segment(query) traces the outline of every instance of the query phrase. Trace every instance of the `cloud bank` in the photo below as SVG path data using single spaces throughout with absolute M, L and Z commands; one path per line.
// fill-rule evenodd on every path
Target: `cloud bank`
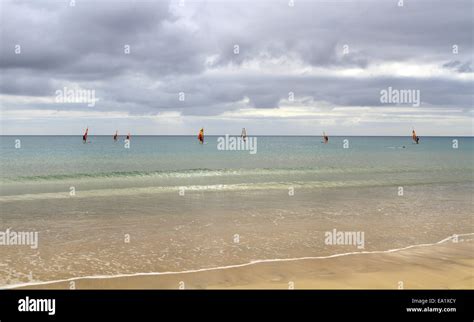
M 11 1 L 1 2 L 0 91 L 2 134 L 79 134 L 87 124 L 93 134 L 110 134 L 117 128 L 139 134 L 195 134 L 198 128 L 205 127 L 209 134 L 238 133 L 244 125 L 252 134 L 318 135 L 324 130 L 332 134 L 368 135 L 405 135 L 415 126 L 421 135 L 473 135 L 473 78 L 472 1 L 405 1 L 401 8 L 396 0 L 376 1 L 311 1 L 295 0 L 292 7 L 287 0 L 275 1 L 152 1 L 142 0 Z M 408 104 L 382 104 L 379 92 L 388 88 L 419 90 L 421 99 L 419 108 Z M 57 102 L 55 92 L 65 87 L 95 91 L 96 104 Z

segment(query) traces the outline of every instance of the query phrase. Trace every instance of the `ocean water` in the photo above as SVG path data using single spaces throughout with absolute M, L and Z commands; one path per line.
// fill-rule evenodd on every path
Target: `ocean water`
M 423 243 L 433 243 L 452 235 L 473 232 L 474 142 L 472 137 L 422 137 L 419 145 L 412 144 L 410 137 L 331 137 L 328 144 L 322 144 L 320 137 L 257 137 L 257 154 L 246 151 L 221 151 L 217 149 L 217 137 L 207 136 L 205 145 L 200 145 L 194 136 L 132 136 L 130 149 L 124 148 L 123 138 L 115 143 L 110 136 L 90 136 L 91 143 L 83 144 L 81 136 L 1 136 L 0 141 L 0 230 L 33 231 L 39 233 L 39 246 L 36 250 L 26 246 L 0 246 L 0 286 L 84 276 L 189 270 L 247 263 L 253 260 L 331 255 L 345 252 L 385 250 Z M 365 232 L 365 247 L 360 250 L 352 245 L 325 245 L 325 233 L 331 230 Z M 22 148 L 14 148 L 18 138 Z M 457 140 L 457 148 L 453 148 L 453 140 Z
M 410 137 L 332 137 L 329 144 L 322 144 L 319 137 L 258 137 L 256 154 L 251 154 L 247 151 L 222 151 L 217 149 L 217 137 L 206 137 L 206 145 L 199 145 L 195 137 L 187 136 L 166 137 L 160 136 L 138 136 L 132 138 L 130 148 L 126 149 L 122 140 L 115 143 L 111 137 L 99 136 L 89 137 L 91 143 L 83 144 L 80 136 L 27 136 L 21 137 L 3 136 L 0 142 L 0 169 L 1 195 L 18 195 L 30 193 L 60 192 L 72 185 L 82 191 L 95 189 L 145 187 L 187 187 L 191 189 L 230 189 L 264 189 L 292 185 L 321 187 L 359 185 L 414 184 L 444 182 L 473 182 L 473 137 L 451 138 L 425 137 L 418 146 L 412 143 Z M 15 148 L 16 139 L 20 140 L 21 148 Z M 453 139 L 458 141 L 458 149 L 453 148 Z M 344 148 L 344 139 L 348 144 L 348 148 Z

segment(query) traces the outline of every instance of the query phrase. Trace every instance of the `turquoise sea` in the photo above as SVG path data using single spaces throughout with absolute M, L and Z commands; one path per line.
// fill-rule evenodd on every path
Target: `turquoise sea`
M 206 136 L 206 144 L 200 145 L 195 136 L 132 136 L 129 149 L 125 148 L 123 137 L 115 143 L 111 136 L 89 136 L 90 143 L 82 144 L 82 136 L 1 136 L 0 144 L 0 231 L 12 230 L 38 232 L 38 249 L 25 246 L 0 246 L 0 286 L 40 282 L 86 276 L 191 270 L 246 263 L 256 260 L 324 256 L 361 250 L 351 245 L 325 245 L 325 233 L 333 230 L 365 233 L 365 251 L 385 250 L 425 243 L 434 243 L 454 234 L 473 233 L 473 209 L 474 141 L 472 137 L 421 137 L 420 144 L 413 144 L 410 137 L 330 137 L 328 144 L 323 144 L 320 137 L 257 137 L 257 153 L 217 150 L 217 136 Z
M 473 176 L 474 141 L 472 137 L 424 137 L 419 145 L 413 144 L 410 137 L 331 137 L 329 144 L 322 144 L 320 137 L 257 137 L 257 154 L 251 154 L 247 151 L 222 151 L 217 149 L 217 137 L 206 137 L 206 144 L 201 146 L 193 136 L 136 136 L 131 139 L 130 148 L 126 149 L 122 137 L 117 143 L 109 136 L 89 136 L 90 143 L 83 144 L 80 136 L 2 136 L 0 143 L 0 164 L 1 196 L 64 191 L 64 185 L 76 185 L 81 190 L 109 188 L 152 187 L 172 187 L 189 186 L 195 189 L 223 185 L 230 189 L 242 186 L 249 189 L 295 184 L 318 187 L 326 186 L 408 184 L 447 182 L 472 182 Z M 16 140 L 20 140 L 21 148 L 15 148 Z M 453 140 L 457 140 L 457 148 L 453 148 Z

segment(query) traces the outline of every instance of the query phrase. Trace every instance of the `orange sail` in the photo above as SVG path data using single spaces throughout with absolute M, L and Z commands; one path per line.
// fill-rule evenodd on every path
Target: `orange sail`
M 198 135 L 198 139 L 202 145 L 204 142 L 204 130 L 202 127 L 201 130 L 200 130 Z

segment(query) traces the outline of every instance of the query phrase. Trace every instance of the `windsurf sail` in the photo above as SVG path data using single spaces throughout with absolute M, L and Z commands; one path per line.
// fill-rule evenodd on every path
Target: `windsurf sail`
M 116 131 L 115 135 L 113 137 L 114 141 L 117 141 L 118 139 L 118 131 Z
M 326 143 L 324 144 L 328 143 L 329 138 L 328 137 L 324 131 L 323 133 L 323 143 Z
M 198 135 L 198 139 L 202 145 L 204 142 L 204 130 L 202 127 L 201 130 L 200 130 Z
M 244 128 L 242 128 L 241 138 L 244 140 L 242 141 L 246 141 L 247 133 L 246 134 L 246 129 Z
M 413 141 L 417 144 L 419 144 L 419 138 L 416 133 L 414 129 L 413 129 L 412 133 L 412 137 Z
M 86 130 L 83 136 L 83 143 L 86 143 L 87 142 L 88 132 L 88 128 L 86 128 Z

